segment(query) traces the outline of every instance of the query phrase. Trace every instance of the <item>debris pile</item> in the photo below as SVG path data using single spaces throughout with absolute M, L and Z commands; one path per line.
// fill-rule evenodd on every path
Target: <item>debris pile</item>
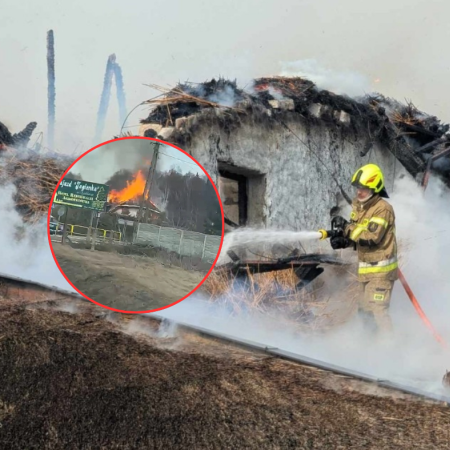
M 437 117 L 426 114 L 420 111 L 410 102 L 405 105 L 400 104 L 394 100 L 379 95 L 366 98 L 370 104 L 382 112 L 385 111 L 390 123 L 391 128 L 395 130 L 394 140 L 403 142 L 404 146 L 408 149 L 410 155 L 414 157 L 417 161 L 417 172 L 423 172 L 422 184 L 428 172 L 432 169 L 449 182 L 450 178 L 450 125 L 442 123 Z
M 74 158 L 54 152 L 41 153 L 38 143 L 30 149 L 29 144 L 31 136 L 37 125 L 37 122 L 31 122 L 20 132 L 12 134 L 4 124 L 0 121 L 0 150 L 4 150 L 0 153 L 0 185 L 12 183 L 16 188 L 15 201 L 17 210 L 23 217 L 25 222 L 32 222 L 39 221 L 47 213 L 52 195 L 60 178 L 73 161 Z
M 73 161 L 69 157 L 57 156 L 45 156 L 37 154 L 21 155 L 14 152 L 9 152 L 1 156 L 0 163 L 0 184 L 13 183 L 16 188 L 16 193 L 14 197 L 17 211 L 23 216 L 25 222 L 35 222 L 41 220 L 48 210 L 52 195 L 61 177 Z
M 248 120 L 268 127 L 278 125 L 286 126 L 289 121 L 297 120 L 309 127 L 315 124 L 338 128 L 344 132 L 357 133 L 361 138 L 361 156 L 366 155 L 377 143 L 386 148 L 397 158 L 414 177 L 425 177 L 429 169 L 440 175 L 450 184 L 450 142 L 449 125 L 443 124 L 435 117 L 421 112 L 412 104 L 404 105 L 378 94 L 355 99 L 320 89 L 311 81 L 298 77 L 266 77 L 254 80 L 251 86 L 239 90 L 236 82 L 222 79 L 199 83 L 178 84 L 173 90 L 151 85 L 162 92 L 161 96 L 146 102 L 152 107 L 148 117 L 142 120 L 140 134 L 149 137 L 155 137 L 173 142 L 182 146 L 188 143 L 200 124 L 216 122 L 224 132 L 231 132 Z

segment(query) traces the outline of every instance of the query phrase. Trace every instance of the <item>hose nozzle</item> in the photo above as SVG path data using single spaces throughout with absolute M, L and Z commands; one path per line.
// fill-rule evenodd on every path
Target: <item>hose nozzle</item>
M 321 234 L 320 240 L 324 240 L 328 238 L 329 237 L 329 233 L 325 230 L 324 229 L 321 229 L 317 231 Z

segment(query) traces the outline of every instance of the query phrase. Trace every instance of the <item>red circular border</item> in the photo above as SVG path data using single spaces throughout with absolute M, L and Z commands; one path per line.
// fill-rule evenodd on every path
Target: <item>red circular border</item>
M 158 139 L 138 136 L 130 136 L 106 141 L 92 148 L 84 153 L 73 162 L 64 173 L 60 179 L 53 193 L 50 203 L 48 212 L 47 229 L 49 244 L 53 258 L 59 270 L 66 280 L 78 293 L 91 302 L 109 310 L 129 314 L 141 314 L 159 311 L 166 309 L 184 300 L 196 291 L 206 280 L 214 268 L 220 255 L 224 238 L 224 214 L 222 202 L 216 186 L 210 176 L 202 166 L 190 155 L 188 153 L 172 144 Z M 75 287 L 64 273 L 59 264 L 53 250 L 50 232 L 50 225 L 51 209 L 56 192 L 59 185 L 64 177 L 77 162 L 86 155 L 97 148 L 112 142 L 129 139 L 144 139 L 159 142 L 163 144 L 168 145 L 182 152 L 191 159 L 202 169 L 214 188 L 219 202 L 222 218 L 222 232 L 220 246 L 216 257 L 210 269 L 198 286 L 181 299 L 171 304 L 161 308 L 145 311 L 132 311 L 120 310 L 109 307 L 95 301 L 85 295 Z

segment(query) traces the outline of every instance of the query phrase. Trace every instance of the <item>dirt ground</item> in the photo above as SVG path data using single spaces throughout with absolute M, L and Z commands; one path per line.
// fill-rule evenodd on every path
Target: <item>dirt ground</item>
M 377 388 L 372 385 L 270 357 L 180 330 L 173 335 L 158 335 L 158 324 L 138 316 L 114 315 L 123 319 L 116 323 L 106 310 L 94 305 L 75 301 L 70 304 L 71 313 L 46 309 L 42 305 L 5 307 L 0 316 L 0 447 L 11 449 L 187 449 L 447 449 L 450 445 L 450 410 L 446 406 Z
M 64 245 L 53 242 L 53 248 L 59 264 L 63 271 L 76 288 L 95 301 L 113 308 L 128 311 L 148 311 L 166 306 L 180 299 L 188 294 L 202 281 L 204 274 L 196 271 L 190 271 L 177 267 L 166 265 L 154 258 L 130 255 L 121 255 L 117 253 L 73 248 L 69 245 Z

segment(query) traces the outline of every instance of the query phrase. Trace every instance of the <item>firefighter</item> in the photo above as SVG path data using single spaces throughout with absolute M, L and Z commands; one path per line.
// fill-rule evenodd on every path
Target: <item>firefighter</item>
M 389 333 L 393 331 L 389 310 L 391 295 L 395 282 L 398 278 L 397 244 L 395 226 L 395 215 L 392 206 L 384 199 L 389 197 L 385 188 L 383 175 L 381 170 L 376 164 L 367 164 L 356 171 L 352 179 L 352 184 L 356 189 L 356 195 L 352 203 L 352 209 L 350 222 L 339 216 L 336 220 L 339 227 L 344 230 L 342 236 L 331 238 L 330 243 L 333 249 L 343 249 L 353 246 L 358 253 L 358 279 L 360 283 L 360 297 L 358 307 L 358 313 L 368 322 L 379 330 Z

